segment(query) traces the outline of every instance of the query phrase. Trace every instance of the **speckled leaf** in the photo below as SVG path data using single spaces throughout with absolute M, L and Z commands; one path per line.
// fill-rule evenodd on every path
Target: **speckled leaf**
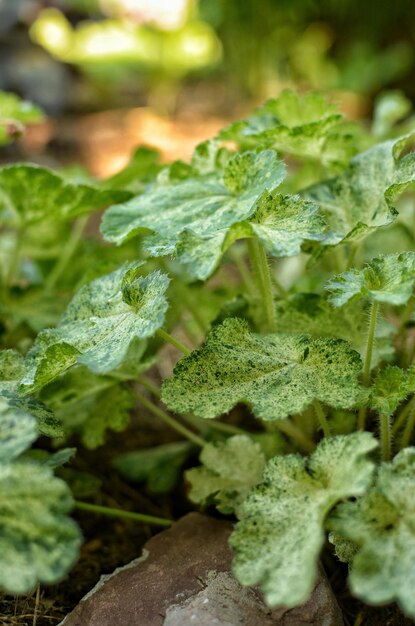
M 324 439 L 308 460 L 298 455 L 276 457 L 267 463 L 262 483 L 253 489 L 239 510 L 240 521 L 236 526 L 231 538 L 231 546 L 235 553 L 233 569 L 238 580 L 245 585 L 260 585 L 270 606 L 292 607 L 307 601 L 316 579 L 319 555 L 324 542 L 324 524 L 326 516 L 339 500 L 364 493 L 370 483 L 374 465 L 366 456 L 378 445 L 372 434 L 360 432 L 345 436 L 340 436 Z
M 200 417 L 212 418 L 228 411 L 239 402 L 247 403 L 257 417 L 268 420 L 281 419 L 304 410 L 316 399 L 338 408 L 348 408 L 354 406 L 359 400 L 361 392 L 357 379 L 361 368 L 360 356 L 345 342 L 338 339 L 313 338 L 300 334 L 262 335 L 251 333 L 246 322 L 236 319 L 227 319 L 219 326 L 213 328 L 203 346 L 178 362 L 175 368 L 173 377 L 164 382 L 161 399 L 173 410 L 181 413 L 193 412 Z
M 409 370 L 404 370 L 396 366 L 388 366 L 379 372 L 372 386 L 370 404 L 373 409 L 383 415 L 392 415 L 403 400 L 410 394 L 415 392 L 415 368 L 411 367 Z
M 47 168 L 30 164 L 17 164 L 0 167 L 0 222 L 22 226 L 49 220 L 57 221 L 74 219 L 79 216 L 129 198 L 131 194 L 123 191 L 102 189 L 98 186 L 67 181 L 59 174 Z
M 31 445 L 38 435 L 34 418 L 26 411 L 17 408 L 11 405 L 7 398 L 0 396 L 0 464 L 11 460 L 18 456 Z
M 350 133 L 338 127 L 343 117 L 336 112 L 336 107 L 328 102 L 322 95 L 315 93 L 309 93 L 301 96 L 294 92 L 288 90 L 281 93 L 279 97 L 268 101 L 254 112 L 247 120 L 233 123 L 218 134 L 221 139 L 234 141 L 244 147 L 271 147 L 286 154 L 302 158 L 321 159 L 325 162 L 338 161 L 347 161 L 353 153 Z
M 352 560 L 349 581 L 353 594 L 371 604 L 381 604 L 397 601 L 404 613 L 415 619 L 415 598 L 414 594 L 415 580 L 415 503 L 413 495 L 415 490 L 415 448 L 406 448 L 397 455 L 392 462 L 381 464 L 376 483 L 369 493 L 356 501 L 339 505 L 329 518 L 329 525 L 335 534 L 354 543 L 357 552 Z M 348 556 L 353 557 L 353 551 Z
M 247 221 L 237 225 L 231 229 L 228 238 L 256 237 L 262 242 L 268 254 L 274 257 L 280 257 L 293 256 L 300 253 L 302 244 L 309 239 L 319 241 L 324 239 L 326 227 L 323 219 L 317 214 L 318 206 L 306 201 L 295 195 L 283 195 L 274 191 L 263 195 L 257 205 L 255 212 Z
M 185 476 L 191 487 L 188 496 L 195 503 L 205 505 L 213 502 L 219 511 L 225 514 L 230 514 L 236 511 L 251 489 L 260 482 L 266 461 L 260 445 L 247 436 L 243 435 L 237 435 L 227 439 L 225 442 L 207 443 L 201 452 L 200 459 L 202 466 L 187 471 Z
M 227 162 L 223 169 L 197 176 L 191 176 L 176 182 L 157 185 L 145 193 L 123 204 L 110 207 L 105 213 L 102 224 L 102 233 L 106 239 L 118 244 L 135 235 L 145 235 L 144 246 L 150 255 L 161 256 L 175 253 L 181 262 L 190 263 L 189 270 L 196 278 L 205 279 L 214 270 L 224 251 L 227 231 L 232 225 L 247 218 L 254 212 L 257 201 L 266 190 L 271 191 L 281 183 L 285 174 L 285 168 L 282 162 L 278 161 L 275 152 L 268 150 L 260 153 L 248 152 L 237 154 Z M 197 253 L 193 252 L 194 245 L 198 248 Z
M 364 358 L 366 352 L 367 336 L 367 304 L 363 302 L 354 302 L 337 309 L 332 307 L 328 301 L 320 295 L 312 293 L 298 293 L 276 302 L 276 331 L 281 332 L 300 332 L 319 337 L 331 337 L 345 340 Z M 374 367 L 381 361 L 390 359 L 394 355 L 393 336 L 396 331 L 395 327 L 384 319 L 380 319 L 377 324 L 372 361 Z
M 72 566 L 77 558 L 81 541 L 81 536 L 78 527 L 66 514 L 72 509 L 72 499 L 68 488 L 64 482 L 54 476 L 50 468 L 25 461 L 10 463 L 0 463 L 0 588 L 11 594 L 26 593 L 32 590 L 38 582 L 48 584 L 58 582 Z
M 175 442 L 150 448 L 128 452 L 118 456 L 114 459 L 113 464 L 118 471 L 129 480 L 139 482 L 145 482 L 147 490 L 151 493 L 167 493 L 175 486 L 181 473 L 181 468 L 195 447 L 189 442 Z
M 63 431 L 61 422 L 49 407 L 36 398 L 28 396 L 22 396 L 18 394 L 18 385 L 25 372 L 24 358 L 21 354 L 13 350 L 5 350 L 0 352 L 0 401 L 2 400 L 17 411 L 29 414 L 36 419 L 38 431 L 45 436 L 54 437 L 59 437 L 63 435 Z
M 335 306 L 339 307 L 350 301 L 359 299 L 364 297 L 370 300 L 395 305 L 401 305 L 406 303 L 412 294 L 415 282 L 415 252 L 403 252 L 383 256 L 373 259 L 362 269 L 352 269 L 336 276 L 329 280 L 326 287 L 330 292 L 330 300 Z
M 355 157 L 348 168 L 338 177 L 319 183 L 302 192 L 303 197 L 321 206 L 321 212 L 331 229 L 333 235 L 327 240 L 327 244 L 335 244 L 344 240 L 348 242 L 364 238 L 376 228 L 389 224 L 396 218 L 397 212 L 392 203 L 415 179 L 415 152 L 399 157 L 411 137 L 405 136 L 375 146 Z
M 42 387 L 75 363 L 83 364 L 93 371 L 99 373 L 106 373 L 118 367 L 126 356 L 129 346 L 134 339 L 151 337 L 163 323 L 168 305 L 165 295 L 169 282 L 168 276 L 159 272 L 154 272 L 144 277 L 139 275 L 141 263 L 132 263 L 93 281 L 78 292 L 70 303 L 58 327 L 40 333 L 27 359 L 28 368 L 22 384 Z

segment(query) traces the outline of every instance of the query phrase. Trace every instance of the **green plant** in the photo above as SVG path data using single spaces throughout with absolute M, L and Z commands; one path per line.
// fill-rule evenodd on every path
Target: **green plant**
M 14 518 L 27 493 L 11 508 L 8 491 L 0 489 L 1 528 L 13 548 L 0 556 L 4 571 L 18 559 L 31 561 L 30 578 L 14 576 L 0 583 L 13 594 L 61 577 L 74 561 L 81 538 L 67 516 L 72 502 L 66 485 L 52 474 L 51 465 L 66 462 L 71 453 L 41 457 L 25 452 L 40 431 L 60 442 L 74 432 L 86 446 L 96 447 L 104 443 L 106 430 L 126 428 L 132 406 L 138 402 L 189 441 L 130 453 L 115 460 L 116 469 L 158 494 L 170 489 L 195 449 L 201 449 L 200 465 L 186 472 L 190 500 L 239 518 L 231 539 L 235 575 L 244 584 L 261 586 L 270 605 L 294 606 L 306 600 L 313 588 L 326 532 L 339 558 L 351 564 L 350 585 L 354 595 L 373 605 L 396 600 L 404 612 L 415 617 L 413 593 L 415 537 L 415 447 L 411 447 L 415 422 L 414 338 L 415 270 L 413 199 L 407 191 L 415 179 L 415 153 L 411 151 L 412 135 L 393 124 L 400 114 L 383 121 L 382 138 L 346 121 L 321 96 L 285 93 L 197 148 L 190 163 L 175 162 L 161 170 L 152 152 L 143 150 L 123 176 L 105 182 L 71 180 L 67 175 L 24 164 L 0 169 L 0 210 L 4 255 L 2 277 L 0 395 L 5 436 L 0 438 L 2 471 L 12 474 L 18 493 L 28 470 L 32 480 L 41 475 L 50 490 L 29 529 Z M 145 372 L 153 366 L 166 341 L 183 355 L 159 391 Z M 102 234 L 115 248 L 85 234 L 87 214 L 109 204 L 101 223 Z M 252 429 L 220 418 L 239 404 L 257 418 Z M 47 522 L 55 530 L 46 537 L 56 558 L 51 565 L 36 547 Z M 142 520 L 166 526 L 170 521 L 142 516 Z M 80 507 L 105 513 L 104 508 L 81 502 Z M 178 417 L 160 407 L 159 397 Z M 45 242 L 55 242 L 45 254 Z M 115 181 L 127 181 L 121 190 Z

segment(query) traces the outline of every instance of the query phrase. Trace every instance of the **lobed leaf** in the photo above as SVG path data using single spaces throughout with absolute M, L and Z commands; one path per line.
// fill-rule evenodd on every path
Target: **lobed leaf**
M 345 133 L 339 126 L 342 116 L 336 112 L 336 107 L 328 102 L 323 95 L 315 93 L 308 93 L 302 96 L 290 90 L 286 90 L 280 94 L 278 98 L 269 100 L 255 111 L 248 119 L 234 123 L 224 129 L 218 134 L 222 140 L 233 141 L 245 148 L 269 147 L 290 155 L 301 158 L 321 159 L 325 162 L 343 162 L 348 160 L 353 153 L 354 146 L 351 142 L 350 131 Z
M 150 493 L 167 493 L 176 485 L 183 465 L 193 450 L 192 444 L 188 442 L 175 442 L 146 449 L 133 451 L 122 454 L 118 456 L 114 459 L 113 464 L 120 473 L 129 480 L 146 483 L 147 488 Z
M 335 534 L 332 540 L 349 541 L 355 547 L 346 554 L 351 560 L 349 582 L 353 594 L 371 604 L 381 604 L 396 601 L 405 614 L 415 618 L 415 599 L 413 591 L 415 583 L 414 561 L 415 557 L 415 508 L 413 495 L 415 488 L 415 448 L 405 448 L 391 462 L 382 464 L 379 469 L 375 485 L 368 493 L 354 502 L 344 503 L 338 506 L 329 518 L 329 525 Z
M 247 403 L 257 417 L 268 420 L 281 419 L 304 410 L 316 399 L 338 408 L 350 408 L 358 403 L 361 395 L 358 377 L 361 367 L 360 357 L 347 343 L 339 339 L 314 338 L 303 334 L 278 334 L 260 335 L 250 332 L 246 322 L 236 319 L 226 319 L 222 325 L 214 327 L 208 336 L 204 345 L 179 361 L 175 368 L 173 377 L 164 382 L 162 390 L 162 399 L 170 409 L 183 413 L 193 412 L 200 417 L 212 418 L 228 411 L 239 402 Z
M 10 594 L 27 593 L 33 589 L 38 582 L 46 584 L 58 582 L 74 563 L 77 559 L 81 542 L 80 533 L 76 523 L 66 516 L 72 507 L 72 499 L 68 488 L 62 480 L 54 477 L 50 468 L 25 461 L 10 463 L 0 463 L 0 587 Z
M 412 295 L 415 282 L 415 252 L 409 251 L 400 253 L 390 254 L 372 259 L 363 269 L 352 269 L 336 276 L 329 280 L 326 287 L 330 292 L 329 299 L 335 306 L 339 307 L 350 301 L 366 297 L 370 300 L 395 305 L 401 305 L 406 303 Z
M 298 293 L 276 302 L 276 331 L 281 332 L 300 332 L 309 334 L 316 337 L 331 337 L 345 340 L 364 358 L 366 350 L 367 338 L 367 315 L 366 304 L 356 302 L 348 303 L 338 309 L 332 307 L 327 300 L 318 294 L 310 293 Z M 390 359 L 394 354 L 394 348 L 392 343 L 393 335 L 396 331 L 394 326 L 384 320 L 380 320 L 377 322 L 372 361 L 374 367 L 381 361 Z
M 139 275 L 140 263 L 131 263 L 86 285 L 74 296 L 57 328 L 44 331 L 39 334 L 34 345 L 27 358 L 27 371 L 22 383 L 39 388 L 50 382 L 61 373 L 76 363 L 83 364 L 96 373 L 106 373 L 118 367 L 126 356 L 129 346 L 134 339 L 144 339 L 153 335 L 163 324 L 168 305 L 165 295 L 169 282 L 168 276 L 157 271 L 144 277 Z
M 140 234 L 144 235 L 144 248 L 150 255 L 161 256 L 176 253 L 179 260 L 190 265 L 189 270 L 193 276 L 204 280 L 214 271 L 226 247 L 226 236 L 231 226 L 250 217 L 254 211 L 257 201 L 265 191 L 271 191 L 279 185 L 285 176 L 285 167 L 273 151 L 267 150 L 259 153 L 247 152 L 237 154 L 228 160 L 222 169 L 202 175 L 191 175 L 177 181 L 157 185 L 126 203 L 109 207 L 104 216 L 101 230 L 107 240 L 119 244 L 133 236 Z
M 400 403 L 410 394 L 415 392 L 415 368 L 411 367 L 407 371 L 395 366 L 388 366 L 379 372 L 372 386 L 370 403 L 372 408 L 383 415 L 392 415 L 395 411 Z
M 96 185 L 72 182 L 60 174 L 45 167 L 31 164 L 15 164 L 5 166 L 0 168 L 0 222 L 21 226 L 26 226 L 44 221 L 67 221 L 109 205 L 113 202 L 122 201 L 130 197 L 131 193 L 117 190 L 103 189 Z
M 415 180 L 415 151 L 399 158 L 412 136 L 408 135 L 376 145 L 353 158 L 349 167 L 339 176 L 312 186 L 302 192 L 304 198 L 321 206 L 322 215 L 333 233 L 326 241 L 327 245 L 355 241 L 365 237 L 379 227 L 387 225 L 394 221 L 398 213 L 391 203 Z
M 202 466 L 188 470 L 184 476 L 191 486 L 189 494 L 189 499 L 198 504 L 204 505 L 214 502 L 217 508 L 221 513 L 228 514 L 235 512 L 253 487 L 260 481 L 266 462 L 265 456 L 261 449 L 261 446 L 246 435 L 238 435 L 228 438 L 225 442 L 207 443 L 204 447 L 200 455 Z
M 236 526 L 230 541 L 235 557 L 233 564 L 234 574 L 243 585 L 260 585 L 270 606 L 293 607 L 306 601 L 312 591 L 317 572 L 319 555 L 324 542 L 324 525 L 327 514 L 340 500 L 364 493 L 370 482 L 375 465 L 366 457 L 378 444 L 371 434 L 360 432 L 323 439 L 308 461 L 297 454 L 277 457 L 268 462 L 263 475 L 263 482 L 250 493 L 238 511 L 241 520 Z

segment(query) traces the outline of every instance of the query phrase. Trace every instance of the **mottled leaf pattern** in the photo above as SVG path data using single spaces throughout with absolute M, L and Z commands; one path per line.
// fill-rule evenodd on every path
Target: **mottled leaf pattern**
M 277 158 L 275 152 L 269 150 L 258 153 L 248 152 L 237 154 L 228 160 L 223 169 L 197 177 L 193 176 L 171 183 L 161 184 L 123 204 L 110 207 L 105 213 L 102 224 L 102 233 L 106 239 L 118 244 L 137 234 L 145 234 L 144 247 L 151 255 L 160 256 L 176 253 L 179 259 L 190 265 L 189 270 L 196 278 L 206 279 L 215 268 L 223 253 L 227 232 L 232 225 L 248 218 L 254 212 L 257 201 L 265 191 L 271 191 L 279 185 L 285 176 L 285 167 Z M 195 246 L 198 252 L 192 252 Z
M 338 339 L 313 338 L 302 334 L 260 335 L 251 333 L 246 322 L 236 319 L 226 319 L 223 324 L 213 329 L 202 347 L 194 351 L 176 365 L 173 376 L 163 384 L 162 399 L 172 410 L 185 413 L 191 411 L 201 417 L 212 418 L 228 411 L 239 402 L 247 403 L 257 417 L 268 420 L 281 419 L 304 410 L 316 399 L 338 408 L 353 407 L 359 400 L 361 391 L 357 380 L 361 367 L 360 356 L 345 342 Z
M 311 593 L 316 578 L 319 555 L 324 542 L 324 521 L 329 512 L 339 500 L 364 493 L 370 482 L 374 465 L 366 456 L 378 445 L 370 433 L 355 433 L 350 435 L 325 438 L 308 460 L 296 455 L 276 457 L 267 464 L 261 484 L 254 488 L 238 511 L 241 520 L 236 526 L 231 538 L 231 545 L 235 553 L 233 571 L 240 582 L 245 585 L 260 585 L 270 606 L 293 607 L 306 601 Z
M 260 445 L 245 435 L 236 435 L 223 442 L 209 443 L 203 448 L 200 457 L 201 467 L 194 468 L 186 472 L 186 479 L 190 484 L 189 498 L 195 503 L 205 505 L 213 501 L 219 511 L 225 514 L 229 514 L 235 512 L 243 501 L 252 487 L 256 485 L 261 479 L 266 460 Z
M 334 531 L 333 541 L 342 541 L 349 540 L 356 548 L 345 553 L 351 561 L 349 583 L 353 594 L 371 604 L 381 604 L 396 601 L 407 615 L 415 618 L 415 597 L 413 592 L 415 583 L 415 505 L 413 496 L 415 489 L 415 448 L 406 448 L 397 455 L 392 462 L 381 464 L 375 485 L 367 494 L 353 502 L 340 504 L 332 514 L 329 521 L 330 528 Z
M 151 337 L 163 323 L 168 306 L 165 295 L 169 282 L 168 276 L 159 272 L 155 272 L 144 277 L 140 275 L 140 263 L 131 263 L 110 274 L 95 280 L 81 289 L 75 296 L 69 305 L 58 327 L 40 333 L 33 348 L 28 355 L 28 368 L 23 384 L 42 387 L 66 369 L 76 363 L 83 364 L 95 372 L 106 373 L 118 367 L 126 356 L 129 346 L 134 339 Z
M 406 303 L 412 294 L 415 282 L 415 252 L 404 252 L 396 254 L 391 254 L 372 259 L 362 270 L 353 269 L 338 275 L 329 280 L 326 286 L 330 293 L 330 300 L 335 306 L 339 307 L 350 301 L 359 299 L 364 297 L 370 300 L 395 305 L 401 305 Z

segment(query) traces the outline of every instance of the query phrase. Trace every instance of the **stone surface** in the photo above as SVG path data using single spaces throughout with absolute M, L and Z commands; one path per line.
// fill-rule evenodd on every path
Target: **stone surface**
M 325 576 L 320 572 L 316 587 L 309 601 L 304 605 L 295 609 L 269 609 L 264 603 L 258 590 L 241 587 L 231 574 L 232 555 L 227 543 L 232 527 L 231 523 L 195 513 L 191 513 L 175 524 L 172 528 L 153 537 L 145 546 L 142 557 L 104 577 L 96 586 L 63 621 L 60 626 L 344 626 L 341 613 Z

